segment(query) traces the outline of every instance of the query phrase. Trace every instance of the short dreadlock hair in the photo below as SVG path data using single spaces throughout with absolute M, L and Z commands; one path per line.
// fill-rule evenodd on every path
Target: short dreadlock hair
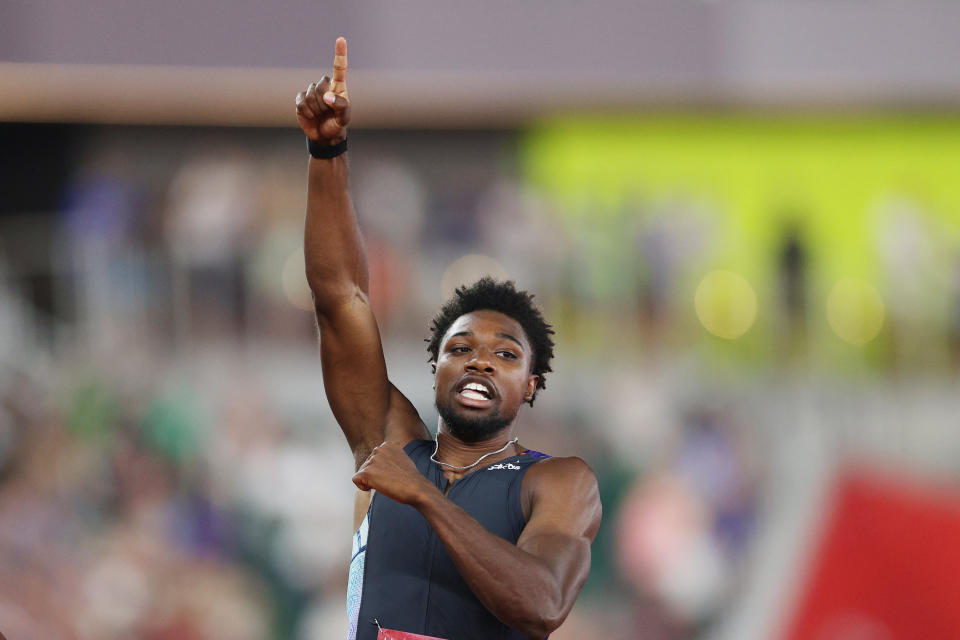
M 531 373 L 538 376 L 537 387 L 530 401 L 531 407 L 537 390 L 545 388 L 545 374 L 552 371 L 550 364 L 553 354 L 554 343 L 551 337 L 555 332 L 532 301 L 534 295 L 516 289 L 513 281 L 497 281 L 486 275 L 472 285 L 458 287 L 453 295 L 440 309 L 433 319 L 430 328 L 431 336 L 425 339 L 431 362 L 437 362 L 443 337 L 454 321 L 463 315 L 478 310 L 490 310 L 499 312 L 512 318 L 521 325 L 533 350 L 533 361 Z

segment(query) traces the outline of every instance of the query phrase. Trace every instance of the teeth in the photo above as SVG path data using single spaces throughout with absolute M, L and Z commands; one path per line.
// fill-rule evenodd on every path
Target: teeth
M 478 383 L 471 382 L 465 385 L 461 392 L 464 395 L 470 397 L 478 397 L 484 399 L 490 398 L 490 393 L 486 387 Z
M 461 395 L 467 398 L 475 399 L 480 400 L 484 400 L 488 398 L 486 396 L 472 389 L 464 389 L 461 393 Z

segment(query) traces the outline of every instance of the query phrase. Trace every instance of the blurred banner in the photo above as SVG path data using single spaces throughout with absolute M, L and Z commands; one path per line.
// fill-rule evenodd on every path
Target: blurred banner
M 960 493 L 915 486 L 901 480 L 881 476 L 850 473 L 839 478 L 832 505 L 791 622 L 782 636 L 783 640 L 894 640 L 899 639 L 954 640 L 960 636 L 960 609 L 956 607 L 960 583 Z
M 523 155 L 530 180 L 553 199 L 561 223 L 579 245 L 581 262 L 573 273 L 574 287 L 594 302 L 616 304 L 643 290 L 642 312 L 652 325 L 682 340 L 706 332 L 723 339 L 713 345 L 739 361 L 760 362 L 803 353 L 818 367 L 950 367 L 960 323 L 960 120 L 956 116 L 914 115 L 739 115 L 678 113 L 593 119 L 585 140 L 582 116 L 552 119 L 531 129 Z

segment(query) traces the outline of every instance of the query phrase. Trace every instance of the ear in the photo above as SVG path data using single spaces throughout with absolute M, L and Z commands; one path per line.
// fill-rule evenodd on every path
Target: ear
M 532 375 L 528 377 L 527 385 L 524 398 L 525 398 L 525 402 L 532 404 L 537 388 L 539 380 L 539 376 L 535 375 Z
M 431 361 L 430 363 L 431 369 L 431 373 L 434 375 L 436 375 L 436 363 L 435 361 Z

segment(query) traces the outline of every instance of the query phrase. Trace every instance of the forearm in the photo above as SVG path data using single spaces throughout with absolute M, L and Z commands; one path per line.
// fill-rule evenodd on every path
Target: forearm
M 416 506 L 437 534 L 471 590 L 484 606 L 502 622 L 532 638 L 544 638 L 559 625 L 566 613 L 562 585 L 544 562 L 504 539 L 489 532 L 469 514 L 437 491 L 428 493 Z
M 345 154 L 332 159 L 309 158 L 308 188 L 304 246 L 307 278 L 319 312 L 360 291 L 366 294 L 368 290 L 368 270 L 364 246 L 349 191 L 349 165 Z

